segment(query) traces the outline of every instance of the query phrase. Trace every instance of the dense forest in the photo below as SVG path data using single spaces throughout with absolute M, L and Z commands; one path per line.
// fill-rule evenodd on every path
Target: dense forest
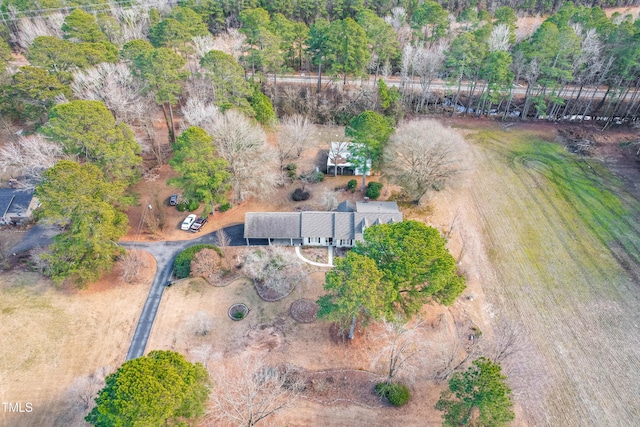
M 380 16 L 388 15 L 394 7 L 401 7 L 411 14 L 425 1 L 415 0 L 329 0 L 324 1 L 312 0 L 189 0 L 185 3 L 196 4 L 200 7 L 209 11 L 214 19 L 234 20 L 243 9 L 263 8 L 271 13 L 281 13 L 289 19 L 301 20 L 308 24 L 321 17 L 332 20 L 355 16 L 361 10 L 370 9 Z M 554 13 L 568 1 L 565 0 L 440 0 L 436 2 L 446 10 L 456 15 L 468 9 L 485 10 L 492 14 L 498 8 L 505 6 L 526 14 Z M 6 0 L 0 8 L 7 18 L 14 12 L 23 12 L 18 16 L 31 16 L 41 10 L 78 7 L 105 8 L 105 2 L 94 0 Z M 640 4 L 639 0 L 577 0 L 572 3 L 577 6 L 594 7 L 619 7 L 634 6 Z M 143 1 L 127 0 L 111 2 L 122 5 L 130 5 L 143 3 L 151 5 L 155 1 Z
M 640 21 L 618 12 L 608 16 L 600 6 L 637 4 L 631 1 L 568 2 L 535 0 L 521 2 L 479 1 L 369 1 L 359 0 L 299 1 L 152 0 L 107 2 L 56 0 L 45 1 L 9 0 L 2 5 L 3 39 L 0 55 L 6 62 L 9 49 L 24 54 L 30 66 L 5 71 L 0 92 L 0 112 L 11 119 L 38 125 L 45 122 L 50 108 L 63 99 L 99 99 L 121 120 L 135 108 L 120 99 L 121 106 L 111 105 L 104 91 L 125 85 L 128 96 L 155 97 L 155 104 L 160 107 L 173 134 L 174 108 L 185 105 L 191 94 L 199 93 L 221 109 L 236 108 L 264 123 L 273 119 L 271 100 L 280 116 L 299 113 L 317 121 L 344 123 L 364 110 L 374 109 L 396 120 L 405 113 L 475 114 L 509 119 L 600 120 L 607 124 L 634 121 L 640 110 Z M 317 75 L 317 94 L 306 88 L 299 90 L 287 83 L 275 85 L 278 76 L 296 71 Z M 539 26 L 528 30 L 518 28 L 518 16 L 553 11 Z M 368 81 L 357 93 L 322 83 L 325 75 L 339 82 Z M 159 79 L 160 67 L 165 78 Z

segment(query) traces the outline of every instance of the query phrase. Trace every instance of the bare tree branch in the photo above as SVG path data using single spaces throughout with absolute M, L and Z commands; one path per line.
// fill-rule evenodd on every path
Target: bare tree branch
M 254 124 L 243 114 L 235 110 L 228 110 L 223 114 L 217 115 L 212 123 L 208 122 L 203 124 L 204 129 L 208 131 L 214 138 L 214 142 L 219 156 L 225 159 L 229 165 L 229 169 L 232 174 L 231 182 L 232 188 L 236 201 L 242 201 L 248 196 L 268 197 L 276 187 L 278 180 L 276 157 L 274 151 L 266 144 L 266 135 L 259 125 Z
M 264 287 L 277 293 L 286 295 L 304 278 L 305 274 L 301 261 L 296 257 L 292 257 L 290 253 L 283 248 L 279 247 L 270 247 L 262 249 L 254 250 L 245 255 L 243 262 L 244 273 L 250 278 L 263 284 Z
M 420 201 L 429 191 L 443 187 L 448 180 L 461 171 L 460 152 L 463 146 L 462 137 L 454 131 L 445 127 L 435 120 L 424 119 L 416 121 L 406 122 L 401 125 L 392 137 L 384 153 L 386 171 L 392 180 L 403 187 L 406 192 L 416 201 Z
M 247 357 L 243 359 L 230 369 L 223 367 L 209 373 L 216 387 L 210 395 L 211 410 L 208 415 L 207 426 L 217 426 L 221 422 L 227 422 L 234 425 L 250 427 L 279 411 L 292 405 L 305 387 L 297 371 L 289 366 L 270 366 L 261 360 Z
M 413 381 L 415 377 L 415 370 L 425 364 L 427 351 L 427 344 L 420 335 L 424 323 L 420 321 L 409 323 L 404 323 L 399 319 L 393 320 L 383 320 L 381 323 L 382 330 L 377 332 L 370 332 L 370 340 L 375 343 L 382 342 L 384 346 L 377 354 L 373 362 L 374 366 L 384 365 L 388 382 L 401 373 L 406 377 L 408 381 Z
M 42 172 L 55 165 L 55 163 L 63 157 L 63 150 L 61 145 L 46 138 L 38 134 L 25 137 L 21 136 L 16 140 L 9 140 L 4 146 L 0 148 L 0 171 L 14 174 L 21 179 L 22 186 L 26 188 L 34 188 L 36 183 L 40 181 Z

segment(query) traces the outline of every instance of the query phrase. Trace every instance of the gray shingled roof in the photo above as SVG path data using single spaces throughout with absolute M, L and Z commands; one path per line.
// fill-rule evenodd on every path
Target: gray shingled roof
M 0 217 L 6 212 L 13 213 L 24 213 L 27 209 L 33 197 L 33 192 L 13 189 L 0 188 Z
M 335 212 L 334 215 L 334 222 L 335 225 L 333 239 L 354 239 L 353 212 Z
M 403 215 L 398 211 L 396 202 L 374 202 L 370 203 L 357 203 L 358 212 L 329 212 L 317 211 L 270 213 L 249 212 L 245 216 L 245 225 L 244 238 L 252 238 L 297 239 L 308 237 L 332 237 L 336 239 L 362 239 L 363 226 L 369 227 L 378 224 L 388 224 L 402 221 Z M 361 212 L 360 208 L 364 205 L 367 212 Z
M 334 212 L 313 212 L 307 211 L 301 213 L 302 217 L 302 224 L 301 233 L 302 237 L 333 237 L 334 231 Z
M 301 218 L 300 213 L 290 212 L 277 212 L 273 213 L 255 212 L 250 212 L 245 215 L 245 223 L 244 238 L 301 238 Z
M 352 203 L 346 200 L 339 204 L 336 210 L 339 212 L 355 212 L 356 210 L 356 206 Z
M 399 211 L 398 206 L 396 202 L 356 202 L 356 212 L 363 213 L 396 213 Z

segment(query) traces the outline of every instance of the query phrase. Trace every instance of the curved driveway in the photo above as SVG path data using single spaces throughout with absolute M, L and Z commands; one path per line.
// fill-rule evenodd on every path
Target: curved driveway
M 121 242 L 120 245 L 129 249 L 137 249 L 147 251 L 156 259 L 157 271 L 142 311 L 127 354 L 126 361 L 142 356 L 145 350 L 165 287 L 169 281 L 171 274 L 175 257 L 188 247 L 198 244 L 219 244 L 214 231 L 195 239 L 186 241 L 138 242 Z M 243 237 L 244 229 L 244 223 L 227 227 L 223 229 L 230 241 L 229 246 L 242 246 L 247 243 Z M 261 241 L 252 238 L 252 246 L 268 244 L 267 240 Z

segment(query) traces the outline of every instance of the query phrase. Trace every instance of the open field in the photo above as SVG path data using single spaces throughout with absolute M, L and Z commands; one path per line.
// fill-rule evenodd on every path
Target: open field
M 537 360 L 520 360 L 522 364 L 538 363 L 542 374 L 534 387 L 521 391 L 515 398 L 527 408 L 529 417 L 537 425 L 560 426 L 627 426 L 636 424 L 640 415 L 640 376 L 640 296 L 638 289 L 640 254 L 640 205 L 599 161 L 570 155 L 561 145 L 544 141 L 533 131 L 502 132 L 496 125 L 479 131 L 471 131 L 470 163 L 474 165 L 472 184 L 469 188 L 469 208 L 477 214 L 484 230 L 486 252 L 493 269 L 483 282 L 487 304 L 486 311 L 495 319 L 504 319 L 523 324 Z
M 155 263 L 149 255 L 141 277 L 144 283 L 128 284 L 121 283 L 117 264 L 114 272 L 86 290 L 54 289 L 52 284 L 37 274 L 24 272 L 3 273 L 0 278 L 0 402 L 20 403 L 23 411 L 27 402 L 31 403 L 32 411 L 14 414 L 0 409 L 0 425 L 10 427 L 69 426 L 86 425 L 82 420 L 84 410 L 78 406 L 89 376 L 104 366 L 109 373 L 123 363 L 143 303 L 149 289 L 150 279 L 155 271 Z

